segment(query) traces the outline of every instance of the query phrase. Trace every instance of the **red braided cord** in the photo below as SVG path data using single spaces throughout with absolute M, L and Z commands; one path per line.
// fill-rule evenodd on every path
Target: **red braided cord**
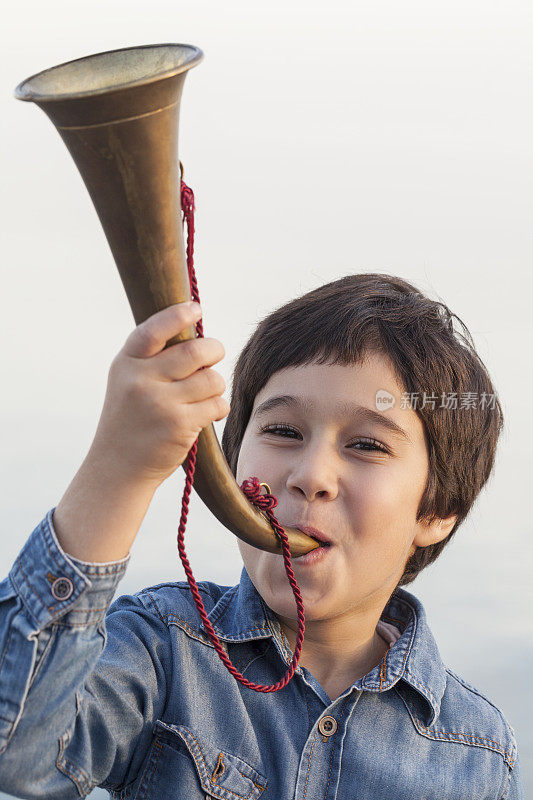
M 182 501 L 182 509 L 177 539 L 178 550 L 194 601 L 209 637 L 220 658 L 234 678 L 245 686 L 256 691 L 266 693 L 278 691 L 287 685 L 293 676 L 301 654 L 305 629 L 305 618 L 303 600 L 292 567 L 288 538 L 284 530 L 275 518 L 272 509 L 277 506 L 278 500 L 271 494 L 261 495 L 261 487 L 257 477 L 253 477 L 243 482 L 241 488 L 252 503 L 263 509 L 281 541 L 285 568 L 297 605 L 298 629 L 296 644 L 292 660 L 286 673 L 282 679 L 273 685 L 263 685 L 254 683 L 248 680 L 235 668 L 226 654 L 208 617 L 189 563 L 185 552 L 184 538 L 190 495 L 192 488 L 196 463 L 197 439 L 191 448 L 187 457 L 185 486 Z M 200 302 L 193 262 L 194 236 L 194 192 L 181 180 L 181 204 L 188 231 L 187 244 L 187 264 L 192 297 L 194 301 Z M 203 325 L 200 319 L 196 325 L 197 336 L 203 337 Z

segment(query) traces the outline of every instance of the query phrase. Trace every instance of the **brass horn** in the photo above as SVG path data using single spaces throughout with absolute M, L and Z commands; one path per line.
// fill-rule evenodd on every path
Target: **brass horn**
M 66 62 L 34 75 L 17 85 L 15 98 L 36 103 L 51 119 L 71 154 L 90 194 L 116 262 L 136 324 L 169 305 L 191 300 L 182 229 L 178 166 L 178 125 L 181 94 L 187 72 L 203 59 L 200 48 L 184 44 L 158 44 L 109 51 Z M 280 544 L 265 516 L 248 501 L 236 482 L 219 445 L 213 426 L 209 425 L 199 435 L 194 488 L 202 500 L 219 521 L 236 536 L 258 548 L 275 553 L 281 553 Z M 300 555 L 318 547 L 317 542 L 297 529 L 287 528 L 291 554 Z M 166 346 L 195 337 L 195 327 L 191 328 L 169 341 Z

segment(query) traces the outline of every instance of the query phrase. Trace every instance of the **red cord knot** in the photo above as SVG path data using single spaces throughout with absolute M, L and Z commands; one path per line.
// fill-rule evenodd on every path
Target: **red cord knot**
M 248 479 L 244 480 L 240 487 L 249 500 L 258 507 L 265 510 L 270 510 L 276 507 L 278 503 L 277 498 L 273 495 L 268 493 L 264 495 L 261 494 L 261 486 L 258 478 L 254 476 Z
M 182 180 L 181 185 L 181 206 L 184 213 L 187 216 L 193 212 L 194 212 L 195 208 L 194 193 Z

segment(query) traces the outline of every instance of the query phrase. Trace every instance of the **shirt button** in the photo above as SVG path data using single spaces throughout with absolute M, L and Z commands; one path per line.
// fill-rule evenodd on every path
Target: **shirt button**
M 318 726 L 320 732 L 323 736 L 328 737 L 332 735 L 336 732 L 337 728 L 337 722 L 334 717 L 327 715 L 320 719 Z
M 53 581 L 51 588 L 52 595 L 58 600 L 66 600 L 73 594 L 74 588 L 71 580 L 65 577 L 60 577 Z

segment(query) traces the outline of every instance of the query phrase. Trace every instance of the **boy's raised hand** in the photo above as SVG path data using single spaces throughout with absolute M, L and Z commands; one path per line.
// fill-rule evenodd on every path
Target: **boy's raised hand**
M 223 376 L 211 367 L 224 357 L 225 351 L 221 342 L 213 338 L 196 338 L 164 348 L 167 341 L 202 318 L 200 304 L 187 302 L 173 305 L 151 316 L 133 330 L 111 364 L 104 404 L 92 448 L 101 457 L 104 452 L 122 476 L 160 484 L 183 462 L 200 431 L 215 420 L 221 420 L 229 413 L 230 405 L 222 395 L 226 387 Z
M 183 303 L 173 305 L 153 315 L 135 328 L 111 364 L 103 408 L 92 444 L 83 462 L 54 511 L 52 520 L 59 543 L 66 553 L 84 561 L 102 563 L 122 559 L 128 554 L 157 487 L 183 462 L 202 428 L 229 414 L 229 403 L 221 396 L 225 389 L 225 382 L 221 375 L 210 367 L 224 357 L 224 348 L 217 339 L 197 338 L 164 348 L 166 343 L 183 330 L 194 325 L 201 316 L 199 304 Z

